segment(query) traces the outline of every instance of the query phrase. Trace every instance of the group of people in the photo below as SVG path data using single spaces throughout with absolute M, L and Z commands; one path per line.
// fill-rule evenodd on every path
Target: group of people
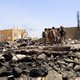
M 62 44 L 66 43 L 65 42 L 66 31 L 65 30 L 63 26 L 60 26 L 60 28 L 56 28 L 55 30 L 55 27 L 49 28 L 45 28 L 43 32 L 42 33 L 42 40 L 44 45 L 48 44 L 52 45 L 61 43 Z

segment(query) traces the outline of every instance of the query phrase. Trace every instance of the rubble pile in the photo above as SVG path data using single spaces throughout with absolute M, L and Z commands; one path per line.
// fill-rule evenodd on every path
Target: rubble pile
M 52 77 L 48 77 L 50 74 L 50 72 L 51 72 L 51 75 L 52 74 L 56 74 L 50 71 L 53 71 L 53 72 L 55 71 L 57 76 L 59 74 L 61 75 L 61 79 L 59 80 L 76 80 L 76 77 L 80 77 L 80 49 L 76 49 L 75 47 L 75 49 L 70 47 L 64 47 L 66 46 L 60 47 L 62 46 L 55 47 L 47 46 L 49 47 L 45 46 L 46 47 L 40 46 L 36 47 L 27 46 L 27 48 L 26 46 L 24 50 L 22 47 L 22 49 L 18 47 L 19 48 L 15 49 L 9 47 L 4 51 L 1 52 L 0 57 L 0 77 L 6 77 L 7 79 L 8 80 L 16 80 L 16 78 L 18 78 L 23 75 L 26 75 L 29 79 L 29 77 L 31 78 L 42 77 L 46 77 L 46 80 L 56 80 L 60 79 L 57 77 L 56 79 L 52 78 L 54 79 L 48 79 Z M 33 48 L 35 47 L 35 49 Z

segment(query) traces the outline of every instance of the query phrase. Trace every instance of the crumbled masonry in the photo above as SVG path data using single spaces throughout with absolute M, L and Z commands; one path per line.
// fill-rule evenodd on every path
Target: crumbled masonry
M 59 46 L 61 45 L 53 46 L 46 45 L 48 46 L 38 45 L 32 45 L 28 44 L 25 42 L 18 43 L 18 42 L 12 46 L 11 44 L 6 44 L 2 46 L 0 46 L 0 80 L 29 80 L 33 79 L 31 80 L 36 80 L 36 78 L 42 77 L 40 78 L 45 78 L 45 80 L 78 80 L 76 79 L 80 78 L 80 47 L 73 47 L 72 44 L 70 45 Z

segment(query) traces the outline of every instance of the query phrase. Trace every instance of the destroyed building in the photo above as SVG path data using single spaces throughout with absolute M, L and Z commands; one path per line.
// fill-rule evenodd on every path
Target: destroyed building
M 77 28 L 79 27 L 66 27 L 65 29 L 67 34 L 66 35 L 66 39 L 80 39 L 80 29 Z M 79 31 L 79 35 L 78 33 Z
M 26 30 L 15 28 L 14 29 L 10 29 L 0 30 L 0 42 L 13 41 L 17 39 L 24 38 L 28 35 L 27 34 Z
M 48 45 L 46 46 L 39 44 L 36 45 L 36 41 L 35 40 L 32 44 L 31 41 L 31 40 L 29 41 L 14 41 L 13 44 L 9 44 L 1 46 L 2 47 L 0 55 L 0 80 L 78 80 L 78 77 L 80 80 L 80 42 L 77 42 L 77 44 L 73 44 L 68 41 L 69 42 L 66 42 L 71 44 L 66 44 L 62 46 L 60 45 L 50 46 Z M 25 36 L 23 36 L 25 32 L 17 29 L 12 29 L 8 30 L 2 30 L 4 31 L 4 35 L 2 34 L 0 30 L 0 34 L 4 43 L 4 41 L 9 41 L 9 39 L 13 41 L 13 40 L 21 38 L 25 38 L 26 34 Z M 73 39 L 77 38 L 76 33 L 77 35 L 77 28 L 65 28 L 67 33 L 68 38 L 72 38 Z M 76 37 L 71 37 L 74 36 Z M 73 36 L 72 34 L 73 32 Z

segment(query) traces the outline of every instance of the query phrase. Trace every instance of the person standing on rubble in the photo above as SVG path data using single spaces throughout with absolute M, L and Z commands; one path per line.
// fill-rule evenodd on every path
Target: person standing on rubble
M 52 45 L 53 45 L 53 41 L 54 37 L 53 38 L 54 35 L 52 29 L 49 29 L 48 38 L 49 40 L 49 44 Z
M 60 40 L 61 44 L 64 44 L 65 42 L 66 31 L 65 31 L 63 26 L 60 26 L 60 32 L 59 30 L 60 36 Z
M 57 43 L 56 42 L 56 31 L 55 27 L 52 27 L 53 37 L 53 44 Z
M 56 43 L 59 44 L 60 42 L 60 32 L 59 34 L 60 29 L 58 28 L 57 27 L 56 34 Z
M 50 43 L 49 42 L 48 36 L 49 30 L 48 28 L 45 28 L 46 40 L 46 44 Z
M 44 30 L 42 33 L 42 41 L 43 45 L 46 45 L 46 34 Z

